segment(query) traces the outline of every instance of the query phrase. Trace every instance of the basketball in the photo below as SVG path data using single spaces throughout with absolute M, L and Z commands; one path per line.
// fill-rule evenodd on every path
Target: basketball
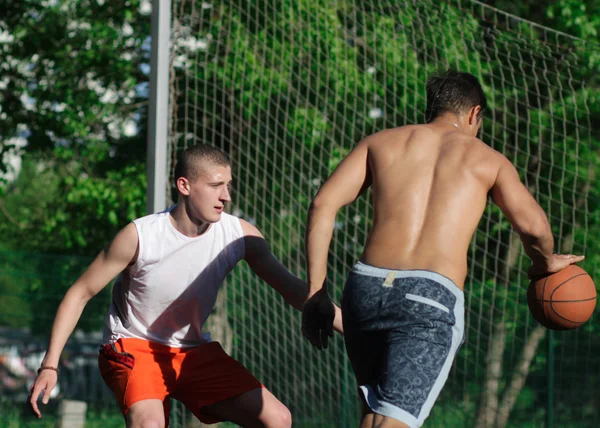
M 567 330 L 579 327 L 590 318 L 595 309 L 597 293 L 594 282 L 584 269 L 576 265 L 570 265 L 560 271 L 537 280 L 532 280 L 529 286 L 527 295 L 528 304 L 534 318 L 542 325 L 553 330 Z

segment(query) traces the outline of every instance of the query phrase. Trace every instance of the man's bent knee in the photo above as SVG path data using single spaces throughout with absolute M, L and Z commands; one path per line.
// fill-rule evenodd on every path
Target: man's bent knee
M 287 407 L 282 405 L 274 409 L 263 415 L 262 421 L 267 428 L 290 428 L 292 425 L 292 417 L 291 413 Z
M 127 428 L 165 428 L 165 420 L 164 409 L 161 400 L 144 400 L 144 401 L 133 404 L 127 413 L 126 418 Z
M 140 417 L 127 418 L 127 428 L 165 428 L 165 424 L 164 417 L 154 417 L 151 415 L 140 415 Z

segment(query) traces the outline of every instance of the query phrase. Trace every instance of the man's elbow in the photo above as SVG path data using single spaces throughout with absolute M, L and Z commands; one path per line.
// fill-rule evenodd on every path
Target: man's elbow
M 318 196 L 317 196 L 310 203 L 308 211 L 309 215 L 313 215 L 316 213 L 315 212 L 319 211 L 322 205 L 322 203 Z
M 82 282 L 76 282 L 67 292 L 68 297 L 78 306 L 85 307 L 90 300 L 99 293 L 92 287 L 86 283 Z
M 334 215 L 337 213 L 337 209 L 333 204 L 326 200 L 326 198 L 318 194 L 312 201 L 309 207 L 308 213 L 310 217 L 320 216 L 318 217 L 330 215 L 336 216 Z

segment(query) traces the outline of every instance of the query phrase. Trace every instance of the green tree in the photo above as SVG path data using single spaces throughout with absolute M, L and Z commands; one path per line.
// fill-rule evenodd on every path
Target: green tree
M 140 1 L 106 2 L 65 0 L 56 2 L 33 1 L 27 2 L 1 1 L 0 31 L 4 40 L 0 45 L 1 82 L 0 89 L 0 137 L 3 153 L 15 148 L 13 137 L 26 139 L 26 147 L 18 148 L 23 158 L 23 167 L 17 180 L 0 185 L 0 228 L 7 251 L 19 251 L 27 262 L 29 281 L 22 282 L 21 294 L 27 297 L 34 330 L 46 332 L 60 298 L 89 262 L 126 222 L 143 215 L 145 204 L 145 150 L 150 17 Z M 94 322 L 80 324 L 84 328 L 98 328 L 103 312 L 91 310 Z M 97 304 L 106 306 L 106 294 Z M 0 171 L 6 171 L 8 166 L 0 163 Z M 10 290 L 18 286 L 13 277 Z
M 508 0 L 488 0 L 484 2 L 501 10 L 556 30 L 561 31 L 573 36 L 585 39 L 593 43 L 599 41 L 600 19 L 597 14 L 593 12 L 599 10 L 600 4 L 597 0 L 527 0 L 516 2 Z
M 20 240 L 20 246 L 46 251 L 94 254 L 124 222 L 143 213 L 146 103 L 149 21 L 149 14 L 140 12 L 141 2 L 135 0 L 124 2 L 66 1 L 56 2 L 20 2 L 4 1 L 0 3 L 3 14 L 0 24 L 6 42 L 0 45 L 0 61 L 3 65 L 2 79 L 5 84 L 0 87 L 0 137 L 5 151 L 12 147 L 11 138 L 22 135 L 27 143 L 22 152 L 31 154 L 51 178 L 50 192 L 55 192 L 53 198 L 47 198 L 45 210 L 23 211 L 19 205 L 9 205 L 7 200 L 2 201 L 7 215 L 25 225 L 24 230 L 35 230 L 36 236 Z M 5 188 L 5 199 L 17 189 L 14 185 Z M 7 170 L 6 165 L 0 165 L 0 170 Z

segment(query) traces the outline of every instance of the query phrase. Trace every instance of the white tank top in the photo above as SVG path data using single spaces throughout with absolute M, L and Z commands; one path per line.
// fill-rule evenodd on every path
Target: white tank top
M 226 276 L 244 256 L 243 232 L 239 219 L 226 213 L 200 237 L 188 237 L 177 231 L 169 219 L 171 209 L 134 220 L 139 240 L 138 260 L 119 276 L 114 286 L 111 306 L 105 320 L 104 343 L 111 343 L 121 338 L 140 338 L 178 348 L 197 346 L 210 340 L 210 334 L 202 331 L 203 325 L 213 309 L 219 289 Z

